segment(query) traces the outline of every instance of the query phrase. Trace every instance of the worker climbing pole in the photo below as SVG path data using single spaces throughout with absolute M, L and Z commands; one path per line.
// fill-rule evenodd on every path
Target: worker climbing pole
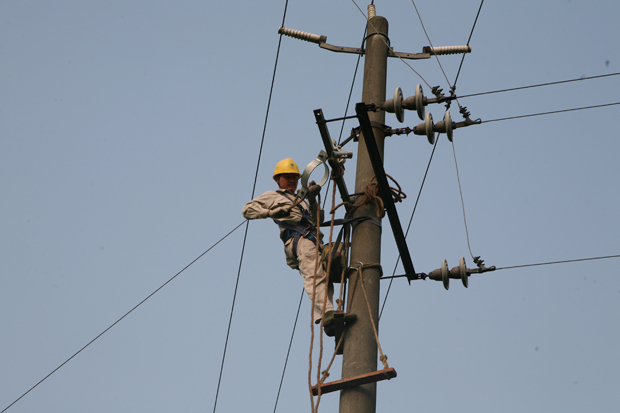
M 278 33 L 317 44 L 325 49 L 337 52 L 361 54 L 365 55 L 362 101 L 356 105 L 356 116 L 361 125 L 355 136 L 358 140 L 356 179 L 354 195 L 349 194 L 339 169 L 339 160 L 345 155 L 330 137 L 321 108 L 314 111 L 325 149 L 316 162 L 332 164 L 332 178 L 341 195 L 343 203 L 347 208 L 347 220 L 353 221 L 349 265 L 343 280 L 348 283 L 346 313 L 339 308 L 333 312 L 334 333 L 336 337 L 336 353 L 343 352 L 342 380 L 324 384 L 325 376 L 319 378 L 312 391 L 317 394 L 340 390 L 340 413 L 376 413 L 376 381 L 396 377 L 396 371 L 390 367 L 379 343 L 379 285 L 382 277 L 381 252 L 382 217 L 387 213 L 408 281 L 427 278 L 426 274 L 416 274 L 394 204 L 405 196 L 391 190 L 383 166 L 384 138 L 387 133 L 413 133 L 426 135 L 430 143 L 434 143 L 435 132 L 445 132 L 451 141 L 453 129 L 477 123 L 470 120 L 457 124 L 452 121 L 448 110 L 442 122 L 434 124 L 430 113 L 424 116 L 424 107 L 429 103 L 442 103 L 456 98 L 453 92 L 449 97 L 442 96 L 440 88 L 433 88 L 434 99 L 424 99 L 421 86 L 416 87 L 416 95 L 403 100 L 402 91 L 398 87 L 392 100 L 386 101 L 387 57 L 395 57 L 401 59 L 428 59 L 433 55 L 471 52 L 470 46 L 426 47 L 418 54 L 396 52 L 390 47 L 387 19 L 376 15 L 374 5 L 369 5 L 366 32 L 362 48 L 341 47 L 328 44 L 326 37 L 281 27 Z M 401 123 L 404 118 L 404 109 L 415 110 L 425 123 L 413 129 L 393 130 L 385 125 L 385 112 L 394 112 Z M 448 278 L 444 269 L 440 275 L 434 274 L 431 279 Z M 383 367 L 377 371 L 379 350 Z M 353 316 L 354 321 L 346 323 L 346 315 Z M 335 221 L 331 218 L 330 241 Z M 460 276 L 466 280 L 468 274 Z

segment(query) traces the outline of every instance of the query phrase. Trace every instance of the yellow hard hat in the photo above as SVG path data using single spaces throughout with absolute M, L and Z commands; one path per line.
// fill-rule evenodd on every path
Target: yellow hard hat
M 292 173 L 300 175 L 298 165 L 290 158 L 286 158 L 276 164 L 273 175 L 274 179 L 278 175 L 288 173 Z

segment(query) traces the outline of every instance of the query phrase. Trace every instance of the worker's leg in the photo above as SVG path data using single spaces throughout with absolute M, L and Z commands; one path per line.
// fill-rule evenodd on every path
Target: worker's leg
M 310 299 L 312 300 L 313 288 L 315 288 L 314 309 L 314 320 L 320 320 L 323 313 L 323 306 L 325 306 L 325 311 L 333 310 L 333 284 L 327 280 L 319 258 L 317 263 L 317 249 L 315 243 L 305 238 L 300 238 L 297 247 L 297 256 L 299 271 L 304 278 L 304 287 Z M 316 266 L 316 287 L 314 287 L 315 283 L 315 268 Z

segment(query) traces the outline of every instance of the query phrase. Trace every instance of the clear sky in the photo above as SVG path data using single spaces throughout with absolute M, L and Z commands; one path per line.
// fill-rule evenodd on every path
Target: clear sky
M 0 412 L 242 222 L 241 207 L 251 198 L 285 1 L 25 1 L 5 0 L 0 3 L 0 375 Z M 509 269 L 471 277 L 468 290 L 454 280 L 448 292 L 436 281 L 393 281 L 380 324 L 380 344 L 399 377 L 378 384 L 377 411 L 472 412 L 617 412 L 620 405 L 620 258 Z M 504 267 L 620 254 L 618 106 L 485 123 L 454 131 L 454 147 L 441 135 L 411 226 L 408 243 L 417 272 L 431 272 L 445 259 L 452 268 L 463 255 L 471 268 L 454 158 L 456 153 L 472 252 L 490 265 Z M 8 412 L 212 412 L 246 227 L 241 227 L 14 405 Z M 620 72 L 618 1 L 485 1 L 471 40 L 472 53 L 465 57 L 456 90 L 461 95 Z M 257 220 L 249 225 L 216 411 L 273 411 L 302 288 L 301 276 L 287 267 L 275 224 Z M 323 149 L 312 111 L 321 107 L 328 119 L 343 116 L 358 57 L 330 52 L 306 42 L 283 37 L 255 193 L 275 188 L 271 176 L 276 161 L 292 156 L 303 169 Z M 619 102 L 620 76 L 609 77 L 461 99 L 473 118 L 487 120 Z M 331 45 L 360 47 L 366 20 L 352 1 L 289 1 L 284 26 L 325 36 Z M 412 135 L 386 138 L 385 168 L 408 196 L 397 210 L 407 225 L 433 148 L 425 138 Z M 467 44 L 480 1 L 415 1 L 434 46 Z M 308 378 L 310 303 L 304 297 L 277 411 L 309 411 Z M 377 13 L 390 21 L 389 40 L 396 51 L 417 53 L 429 44 L 411 1 L 376 1 Z M 387 97 L 400 85 L 406 97 L 413 94 L 417 83 L 450 89 L 436 60 L 408 61 L 424 80 L 400 61 L 389 59 Z M 392 275 L 398 254 L 386 219 L 383 232 L 382 263 L 386 275 Z M 440 61 L 450 82 L 454 81 L 462 56 L 442 56 Z M 389 113 L 385 122 L 392 127 L 412 127 L 422 122 L 410 111 L 402 125 Z M 337 393 L 323 396 L 320 411 L 336 411 Z M 355 82 L 349 115 L 361 97 L 361 69 Z M 346 183 L 354 188 L 355 162 L 347 162 Z M 437 122 L 443 117 L 444 106 L 427 106 Z M 340 379 L 341 356 L 331 370 L 330 380 Z M 344 137 L 358 124 L 351 120 L 344 125 Z M 331 136 L 338 139 L 340 124 L 330 124 Z M 326 341 L 324 367 L 333 343 Z M 382 303 L 389 281 L 382 281 Z M 357 153 L 355 142 L 344 147 Z M 462 120 L 453 106 L 454 121 Z

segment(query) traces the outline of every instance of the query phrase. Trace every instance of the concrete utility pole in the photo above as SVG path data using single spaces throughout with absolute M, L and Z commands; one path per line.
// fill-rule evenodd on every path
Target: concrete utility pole
M 363 281 L 370 305 L 372 320 L 369 316 L 366 301 L 360 285 L 359 275 L 356 271 L 350 275 L 348 294 L 348 312 L 354 312 L 357 316 L 357 321 L 345 330 L 342 373 L 342 379 L 376 371 L 377 367 L 378 348 L 372 324 L 376 323 L 378 330 L 380 268 L 372 267 L 363 270 Z M 367 32 L 362 99 L 363 103 L 380 105 L 386 100 L 386 80 L 388 49 L 387 43 L 388 23 L 384 17 L 375 16 L 370 18 L 367 24 Z M 360 262 L 367 264 L 380 264 L 381 240 L 381 227 L 373 223 L 366 221 L 356 225 L 352 231 L 351 266 L 358 267 Z M 340 413 L 376 413 L 376 382 L 343 390 L 340 396 Z M 357 166 L 355 192 L 360 194 L 375 175 L 369 158 L 367 149 L 363 142 L 364 137 L 360 134 L 358 148 Z M 369 216 L 376 218 L 376 207 L 372 205 L 365 205 L 354 211 L 354 217 Z M 383 158 L 384 136 L 381 129 L 373 127 L 376 143 Z M 385 124 L 385 111 L 369 112 L 370 121 Z
M 386 19 L 375 15 L 374 5 L 370 5 L 364 48 L 339 47 L 326 43 L 327 37 L 282 27 L 277 31 L 281 34 L 316 44 L 321 48 L 335 52 L 365 54 L 362 102 L 356 105 L 356 111 L 360 124 L 355 191 L 356 195 L 362 193 L 375 175 L 408 281 L 418 279 L 409 252 L 383 167 L 385 111 L 394 113 L 401 123 L 404 119 L 404 109 L 417 111 L 419 117 L 426 121 L 413 129 L 415 134 L 426 135 L 430 143 L 434 142 L 436 132 L 445 132 L 451 141 L 453 129 L 479 123 L 469 119 L 469 113 L 464 114 L 465 122 L 453 123 L 447 110 L 443 122 L 434 125 L 430 113 L 424 116 L 424 107 L 429 103 L 440 103 L 457 98 L 453 95 L 446 97 L 439 90 L 432 90 L 437 98 L 428 100 L 423 95 L 421 85 L 416 86 L 416 94 L 404 100 L 400 88 L 395 89 L 394 98 L 386 102 L 387 57 L 396 57 L 403 59 L 427 59 L 434 55 L 469 53 L 471 46 L 424 47 L 422 53 L 403 53 L 390 50 L 388 36 L 388 23 Z M 347 313 L 357 314 L 357 321 L 346 325 L 344 337 L 342 380 L 319 386 L 327 392 L 340 390 L 340 413 L 376 413 L 376 381 L 396 377 L 396 371 L 390 367 L 377 372 L 378 347 L 374 327 L 378 328 L 380 278 L 381 228 L 375 203 L 370 203 L 356 208 L 353 213 L 353 218 L 368 217 L 373 219 L 358 222 L 353 228 L 350 258 L 350 267 L 363 268 L 362 272 L 350 272 L 348 282 Z M 443 267 L 430 279 L 444 280 L 444 287 L 448 289 L 448 278 L 461 278 L 467 287 L 467 276 L 472 270 L 465 269 L 464 262 L 454 272 Z M 314 112 L 327 153 L 332 157 L 333 146 L 322 110 L 317 108 Z M 343 201 L 348 202 L 349 196 L 343 181 L 337 184 Z M 366 112 L 370 104 L 382 110 Z M 371 130 L 375 140 L 366 140 Z M 480 272 L 492 270 L 479 265 Z M 364 290 L 369 298 L 367 305 Z

